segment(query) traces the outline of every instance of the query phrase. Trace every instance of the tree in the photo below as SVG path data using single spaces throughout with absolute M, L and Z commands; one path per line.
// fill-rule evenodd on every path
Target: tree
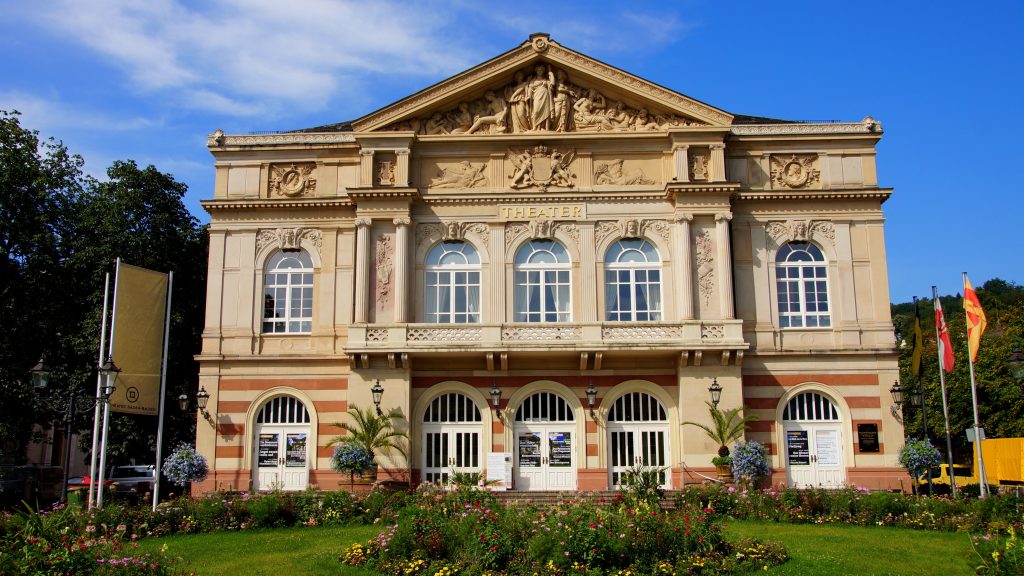
M 347 414 L 352 418 L 353 422 L 340 422 L 332 425 L 346 431 L 347 435 L 337 436 L 328 445 L 343 444 L 350 444 L 362 448 L 375 460 L 377 451 L 388 454 L 394 451 L 405 457 L 406 453 L 402 440 L 408 440 L 408 435 L 403 431 L 398 430 L 395 425 L 396 421 L 402 419 L 402 414 L 396 407 L 381 415 L 376 414 L 372 409 L 355 406 L 350 406 Z
M 713 404 L 706 401 L 712 421 L 712 426 L 696 422 L 683 422 L 684 425 L 692 425 L 701 428 L 709 438 L 719 444 L 718 456 L 722 458 L 728 457 L 730 453 L 728 445 L 743 436 L 749 422 L 756 420 L 756 416 L 742 414 L 743 407 L 731 408 L 723 411 Z

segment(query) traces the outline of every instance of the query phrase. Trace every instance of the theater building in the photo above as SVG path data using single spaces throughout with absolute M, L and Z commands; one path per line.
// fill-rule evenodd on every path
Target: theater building
M 213 198 L 203 202 L 211 217 L 208 294 L 199 383 L 211 396 L 197 423 L 197 444 L 211 463 L 211 475 L 197 490 L 338 487 L 328 444 L 352 406 L 374 409 L 373 385 L 381 386 L 380 408 L 399 408 L 410 437 L 408 457 L 379 458 L 380 476 L 416 481 L 443 479 L 454 471 L 484 471 L 508 453 L 512 486 L 522 490 L 588 490 L 613 488 L 627 468 L 640 464 L 666 468 L 665 486 L 677 487 L 713 476 L 716 445 L 690 422 L 708 422 L 709 386 L 721 386 L 720 408 L 743 407 L 757 418 L 745 436 L 769 446 L 775 484 L 894 488 L 903 476 L 895 457 L 903 439 L 888 390 L 899 376 L 889 302 L 882 205 L 893 190 L 878 186 L 875 157 L 882 126 L 869 117 L 857 122 L 807 123 L 734 114 L 637 77 L 536 34 L 512 50 L 357 120 L 290 132 L 252 135 L 210 134 L 208 145 L 217 165 Z

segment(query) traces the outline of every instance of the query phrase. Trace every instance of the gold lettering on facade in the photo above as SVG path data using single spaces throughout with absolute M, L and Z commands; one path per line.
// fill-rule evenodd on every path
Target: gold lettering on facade
M 553 205 L 500 206 L 497 211 L 498 217 L 505 220 L 531 220 L 539 218 L 554 219 L 567 219 L 578 220 L 587 218 L 584 205 L 569 205 L 555 204 Z

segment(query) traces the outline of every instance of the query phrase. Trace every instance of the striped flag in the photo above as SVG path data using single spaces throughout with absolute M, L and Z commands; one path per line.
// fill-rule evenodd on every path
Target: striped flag
M 935 317 L 935 321 L 938 337 L 938 353 L 941 369 L 948 373 L 952 373 L 954 368 L 955 357 L 946 323 L 939 298 L 936 296 L 934 299 Z
M 964 274 L 964 293 L 963 304 L 966 312 L 969 350 L 970 358 L 971 362 L 976 361 L 980 345 L 981 337 L 987 325 L 987 321 L 978 297 L 965 273 Z

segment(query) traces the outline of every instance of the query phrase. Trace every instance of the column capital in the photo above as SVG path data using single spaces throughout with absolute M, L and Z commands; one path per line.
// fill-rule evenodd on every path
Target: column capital
M 356 227 L 369 227 L 372 223 L 372 219 L 368 217 L 362 216 L 364 217 L 359 217 L 355 218 L 354 223 Z
M 724 150 L 726 146 L 725 145 L 724 143 L 714 143 L 710 144 L 710 149 L 713 150 Z
M 401 227 L 408 226 L 412 223 L 410 217 L 406 216 L 398 217 L 393 219 L 393 224 L 397 227 Z
M 686 212 L 682 212 L 684 213 L 679 213 L 674 216 L 674 221 L 678 223 L 688 223 L 692 221 L 694 217 L 693 213 Z
M 396 155 L 406 155 L 410 154 L 410 149 L 406 148 L 400 148 L 402 149 L 397 149 L 394 151 Z
M 360 155 L 363 156 L 372 156 L 374 153 L 374 149 L 363 148 L 361 149 L 360 150 Z
M 716 222 L 720 222 L 724 221 L 727 222 L 731 220 L 733 216 L 731 213 L 716 213 L 715 218 Z
M 672 149 L 673 150 L 688 150 L 690 146 L 688 145 L 690 144 L 673 144 Z

